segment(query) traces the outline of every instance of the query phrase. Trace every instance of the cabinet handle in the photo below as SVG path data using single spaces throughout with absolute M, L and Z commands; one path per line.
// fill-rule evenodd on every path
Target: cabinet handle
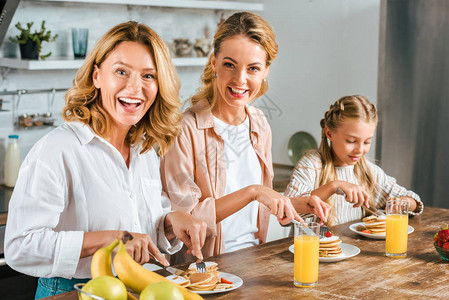
M 4 266 L 7 265 L 6 262 L 5 258 L 0 258 L 0 266 Z

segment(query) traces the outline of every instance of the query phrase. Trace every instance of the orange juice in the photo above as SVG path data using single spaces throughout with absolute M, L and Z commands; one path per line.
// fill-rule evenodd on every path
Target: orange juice
M 407 254 L 408 227 L 408 215 L 391 214 L 386 216 L 386 255 L 393 257 L 405 257 Z
M 294 281 L 296 286 L 306 287 L 309 286 L 313 286 L 317 283 L 318 279 L 319 253 L 319 236 L 313 236 L 301 235 L 294 238 Z

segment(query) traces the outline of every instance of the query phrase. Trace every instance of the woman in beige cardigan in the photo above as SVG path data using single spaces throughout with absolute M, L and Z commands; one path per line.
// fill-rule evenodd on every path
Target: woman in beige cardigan
M 279 222 L 284 225 L 294 220 L 303 221 L 296 211 L 313 213 L 325 221 L 330 207 L 315 196 L 305 196 L 290 199 L 272 190 L 271 130 L 263 113 L 258 109 L 248 105 L 254 99 L 263 95 L 268 88 L 267 77 L 270 65 L 277 54 L 277 47 L 274 34 L 269 24 L 257 15 L 246 12 L 240 12 L 230 16 L 219 28 L 214 38 L 213 51 L 202 75 L 203 86 L 196 95 L 190 98 L 192 105 L 184 114 L 181 133 L 162 160 L 161 167 L 163 189 L 168 193 L 173 209 L 189 212 L 195 217 L 206 222 L 208 227 L 206 241 L 202 251 L 205 257 L 236 250 L 265 242 L 267 233 L 270 213 L 276 216 Z M 172 264 L 195 260 L 185 248 L 172 257 Z

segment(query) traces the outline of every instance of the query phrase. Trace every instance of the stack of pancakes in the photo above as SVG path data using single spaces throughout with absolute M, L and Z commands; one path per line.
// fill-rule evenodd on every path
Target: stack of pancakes
M 220 281 L 220 274 L 218 270 L 218 264 L 214 262 L 205 262 L 206 269 L 206 273 L 198 273 L 196 268 L 196 264 L 192 263 L 189 267 L 184 276 L 185 279 L 188 280 L 187 288 L 198 291 L 219 291 L 234 287 L 234 284 L 222 283 Z
M 381 235 L 385 235 L 386 233 L 386 217 L 384 216 L 378 216 L 372 215 L 362 219 L 367 230 L 370 230 L 371 234 Z
M 342 250 L 339 245 L 340 245 L 342 241 L 340 240 L 338 236 L 330 236 L 332 237 L 328 237 L 320 238 L 319 251 L 319 256 L 322 257 L 336 257 L 341 255 L 342 254 Z
M 213 275 L 208 273 L 194 273 L 189 276 L 190 284 L 187 288 L 198 291 L 210 291 L 215 289 L 219 281 L 219 279 L 217 275 Z

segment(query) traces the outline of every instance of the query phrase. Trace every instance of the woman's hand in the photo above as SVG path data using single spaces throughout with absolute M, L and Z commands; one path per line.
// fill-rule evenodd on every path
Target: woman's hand
M 127 251 L 135 261 L 142 265 L 143 264 L 149 262 L 150 258 L 155 258 L 163 264 L 167 266 L 169 265 L 169 263 L 160 251 L 156 245 L 151 239 L 151 237 L 147 234 L 131 232 L 133 238 L 126 243 L 126 249 Z
M 287 225 L 294 219 L 300 222 L 305 222 L 298 214 L 293 206 L 289 197 L 284 196 L 270 188 L 260 185 L 256 185 L 254 193 L 254 199 L 263 204 L 270 210 L 270 213 L 276 216 L 279 222 L 283 225 Z
M 344 181 L 334 181 L 335 191 L 339 188 L 340 189 L 346 194 L 346 201 L 350 203 L 354 203 L 353 207 L 359 207 L 363 205 L 369 208 L 369 195 L 362 186 L 354 184 Z
M 170 235 L 169 231 L 171 230 L 175 236 L 181 240 L 185 244 L 188 249 L 187 253 L 192 254 L 202 261 L 203 257 L 201 249 L 204 245 L 206 236 L 206 231 L 207 227 L 206 223 L 200 220 L 195 218 L 191 215 L 187 213 L 179 211 L 174 211 L 167 214 L 165 220 L 165 224 L 167 239 Z
M 331 208 L 330 204 L 323 201 L 317 196 L 313 195 L 309 196 L 302 196 L 291 198 L 291 201 L 296 211 L 304 214 L 309 213 L 313 214 L 318 217 L 323 221 L 327 221 L 328 216 Z

